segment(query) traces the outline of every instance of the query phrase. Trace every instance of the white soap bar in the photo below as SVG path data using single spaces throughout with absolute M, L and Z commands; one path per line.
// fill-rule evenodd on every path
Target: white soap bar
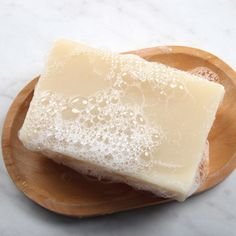
M 182 201 L 192 193 L 198 185 L 197 181 L 198 171 L 203 155 L 208 134 L 213 123 L 218 106 L 224 95 L 224 89 L 221 85 L 158 63 L 151 63 L 135 55 L 122 55 L 88 47 L 68 40 L 59 40 L 54 45 L 49 54 L 45 69 L 35 89 L 34 95 L 24 122 L 19 134 L 19 138 L 27 148 L 45 153 L 57 162 L 61 162 L 79 171 L 101 177 L 108 177 L 115 181 L 122 181 L 140 189 L 146 190 Z

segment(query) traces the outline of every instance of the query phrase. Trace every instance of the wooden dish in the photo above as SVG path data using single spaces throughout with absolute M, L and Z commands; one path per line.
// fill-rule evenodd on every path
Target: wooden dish
M 29 198 L 40 205 L 52 211 L 67 215 L 81 217 L 112 213 L 147 206 L 159 204 L 171 201 L 171 199 L 167 199 L 159 198 L 150 193 L 143 191 L 137 191 L 124 184 L 101 182 L 82 175 L 65 166 L 59 165 L 50 160 L 41 154 L 27 150 L 21 143 L 18 138 L 18 131 L 22 125 L 34 91 L 34 88 L 38 78 L 36 78 L 27 85 L 16 97 L 8 112 L 3 129 L 2 144 L 3 156 L 7 170 L 13 181 L 19 189 Z M 214 186 L 223 180 L 233 171 L 236 166 L 236 73 L 227 65 L 217 57 L 201 50 L 188 47 L 176 46 L 170 46 L 166 47 L 158 47 L 138 50 L 130 52 L 138 55 L 150 61 L 157 61 L 187 71 L 201 66 L 209 68 L 219 76 L 219 82 L 224 85 L 226 92 L 223 102 L 218 111 L 216 119 L 208 138 L 210 143 L 210 170 L 206 182 L 198 189 L 197 193 L 204 191 Z

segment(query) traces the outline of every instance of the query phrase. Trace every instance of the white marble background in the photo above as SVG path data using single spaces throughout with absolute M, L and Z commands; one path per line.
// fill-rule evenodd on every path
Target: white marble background
M 102 0 L 98 1 L 62 0 L 33 0 L 0 0 L 0 126 L 1 130 L 8 107 L 17 93 L 27 82 L 40 73 L 46 53 L 52 41 L 58 38 L 65 37 L 80 41 L 96 46 L 108 48 L 117 51 L 121 51 L 159 45 L 189 45 L 207 50 L 219 56 L 236 69 L 236 0 L 197 0 L 193 1 L 183 0 L 130 0 L 116 1 Z M 0 236 L 22 235 L 27 236 L 55 235 L 59 236 L 68 235 L 115 235 L 139 236 L 164 235 L 196 235 L 213 236 L 224 235 L 236 235 L 236 172 L 220 185 L 210 191 L 181 203 L 176 202 L 159 206 L 106 216 L 87 219 L 73 219 L 57 215 L 39 207 L 23 196 L 15 187 L 11 181 L 0 157 Z

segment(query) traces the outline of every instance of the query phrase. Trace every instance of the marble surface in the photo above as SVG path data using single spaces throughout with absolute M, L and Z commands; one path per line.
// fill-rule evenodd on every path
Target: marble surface
M 97 46 L 111 49 L 115 51 L 122 51 L 160 45 L 187 45 L 204 49 L 216 54 L 236 69 L 236 13 L 236 0 L 211 0 L 207 1 L 169 0 L 162 1 L 152 0 L 95 1 L 63 0 L 40 1 L 22 0 L 0 0 L 0 128 L 2 129 L 4 119 L 9 106 L 19 90 L 35 76 L 39 74 L 42 69 L 46 53 L 52 41 L 58 38 L 69 38 Z M 53 235 L 61 236 L 66 235 L 138 235 L 182 235 L 215 235 L 236 235 L 236 190 L 235 186 L 236 176 L 236 171 L 223 183 L 210 191 L 190 199 L 183 203 L 173 203 L 106 216 L 87 219 L 74 219 L 54 214 L 38 206 L 22 195 L 12 183 L 0 157 L 0 236 L 22 235 L 26 236 Z

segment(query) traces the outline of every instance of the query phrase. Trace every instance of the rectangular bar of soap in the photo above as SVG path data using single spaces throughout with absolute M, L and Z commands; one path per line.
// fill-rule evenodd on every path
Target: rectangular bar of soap
M 158 63 L 148 62 L 135 55 L 122 55 L 88 47 L 68 40 L 59 40 L 54 45 L 49 55 L 44 72 L 40 78 L 23 125 L 19 134 L 19 138 L 27 148 L 45 153 L 51 158 L 84 173 L 88 173 L 100 177 L 108 177 L 115 181 L 121 181 L 140 189 L 148 190 L 166 197 L 172 197 L 181 201 L 185 199 L 196 189 L 200 163 L 202 159 L 208 134 L 213 123 L 218 106 L 224 95 L 224 90 L 223 86 Z

